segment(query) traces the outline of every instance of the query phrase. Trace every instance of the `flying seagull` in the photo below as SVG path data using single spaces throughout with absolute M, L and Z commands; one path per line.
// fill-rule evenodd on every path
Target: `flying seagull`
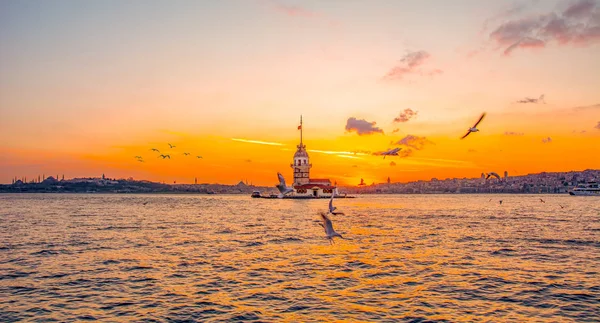
M 324 229 L 326 234 L 327 240 L 328 238 L 331 244 L 335 243 L 334 242 L 333 238 L 337 236 L 343 239 L 344 239 L 342 235 L 336 232 L 333 228 L 331 220 L 328 217 L 325 213 L 321 212 L 320 214 L 322 218 L 323 223 L 319 223 Z
M 492 176 L 493 176 L 500 180 L 501 178 L 498 174 L 494 172 L 491 172 L 486 174 L 487 175 L 485 179 L 487 180 L 488 179 Z
M 159 153 L 161 152 L 157 149 L 155 148 L 153 148 L 149 150 L 154 151 Z
M 471 132 L 477 132 L 480 130 L 476 128 L 477 126 L 482 120 L 485 117 L 486 113 L 484 112 L 480 117 L 478 121 L 475 123 L 473 127 L 469 128 L 468 132 L 462 137 L 460 138 L 463 139 L 468 136 Z
M 204 157 L 200 156 L 196 156 L 196 158 L 199 158 L 200 159 Z
M 176 148 L 176 146 L 172 145 L 169 143 L 168 144 L 171 149 L 174 148 Z
M 545 203 L 547 203 L 541 198 L 540 197 L 540 202 Z
M 282 174 L 278 172 L 277 174 L 278 176 L 279 182 L 278 186 L 277 184 L 276 186 L 280 192 L 280 193 L 278 196 L 278 198 L 282 198 L 287 194 L 293 192 L 293 188 L 291 187 L 287 187 L 285 181 L 285 180 Z
M 162 154 L 158 157 L 165 159 L 165 158 L 169 158 L 170 160 L 170 155 L 169 154 L 163 155 L 165 154 Z
M 134 158 L 138 159 L 142 159 L 142 156 L 135 156 Z
M 142 159 L 137 159 L 138 162 L 146 162 Z
M 563 209 L 564 209 L 564 206 L 563 206 L 559 204 L 560 208 Z
M 184 152 L 183 155 L 188 156 L 186 155 L 190 155 L 190 153 Z
M 398 152 L 403 148 L 393 148 L 395 149 L 390 149 L 390 150 L 379 153 L 379 154 L 384 156 L 383 158 L 384 160 L 386 156 L 398 156 Z
M 500 206 L 503 202 L 502 200 L 499 200 L 499 201 Z
M 344 215 L 344 213 L 342 212 L 336 212 L 334 211 L 338 208 L 334 206 L 333 205 L 333 201 L 335 193 L 332 193 L 331 200 L 330 198 L 329 205 L 329 213 L 336 215 Z

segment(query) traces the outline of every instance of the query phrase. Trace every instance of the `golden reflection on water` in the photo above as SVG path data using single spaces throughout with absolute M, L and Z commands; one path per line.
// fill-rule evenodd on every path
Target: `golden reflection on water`
M 538 203 L 539 196 L 515 195 L 492 196 L 482 195 L 364 196 L 354 199 L 337 199 L 334 204 L 347 215 L 332 216 L 335 229 L 346 237 L 330 245 L 318 223 L 318 211 L 326 211 L 328 200 L 262 200 L 239 196 L 153 195 L 0 195 L 1 210 L 0 279 L 0 321 L 37 318 L 70 321 L 87 319 L 127 321 L 152 318 L 161 321 L 172 319 L 203 321 L 252 320 L 294 322 L 328 322 L 442 320 L 457 322 L 487 321 L 500 322 L 563 322 L 598 319 L 599 292 L 597 279 L 600 268 L 600 204 L 595 199 L 553 195 L 545 196 L 546 204 Z M 489 198 L 505 200 L 503 205 L 488 202 Z

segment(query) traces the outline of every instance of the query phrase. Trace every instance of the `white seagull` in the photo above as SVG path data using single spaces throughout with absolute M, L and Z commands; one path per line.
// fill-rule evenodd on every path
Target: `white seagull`
M 480 117 L 478 121 L 477 121 L 473 127 L 469 128 L 468 132 L 462 137 L 460 138 L 463 139 L 468 136 L 471 132 L 477 132 L 480 130 L 476 128 L 477 126 L 482 120 L 485 117 L 486 113 L 484 112 Z
M 329 218 L 325 213 L 321 212 L 320 214 L 323 222 L 318 224 L 320 225 L 324 228 L 327 238 L 330 242 L 330 244 L 333 244 L 334 242 L 333 238 L 337 236 L 343 239 L 344 239 L 342 235 L 338 233 L 333 229 L 332 222 Z
M 390 149 L 390 150 L 379 153 L 379 154 L 384 156 L 383 158 L 384 160 L 386 156 L 398 156 L 398 152 L 403 148 L 393 148 L 395 149 Z
M 334 211 L 338 208 L 334 206 L 333 205 L 333 201 L 335 193 L 332 193 L 331 200 L 330 198 L 329 205 L 329 213 L 336 215 L 344 215 L 344 213 L 342 212 L 336 212 Z
M 277 174 L 278 176 L 279 182 L 278 186 L 277 184 L 276 186 L 280 192 L 280 193 L 278 196 L 278 198 L 282 198 L 287 194 L 293 192 L 293 188 L 291 187 L 287 187 L 285 181 L 285 180 L 282 174 L 278 172 Z

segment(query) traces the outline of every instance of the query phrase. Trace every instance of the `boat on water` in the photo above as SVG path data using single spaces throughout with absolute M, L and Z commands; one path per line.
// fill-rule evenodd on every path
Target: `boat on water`
M 574 189 L 569 192 L 570 195 L 581 196 L 600 196 L 600 188 L 598 183 L 596 182 L 587 182 L 589 183 L 582 184 L 578 184 Z

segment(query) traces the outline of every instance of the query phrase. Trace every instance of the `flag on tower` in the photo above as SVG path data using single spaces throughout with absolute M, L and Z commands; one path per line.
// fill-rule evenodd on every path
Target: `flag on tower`
M 300 130 L 301 130 L 302 126 L 303 125 L 299 125 L 297 129 Z

